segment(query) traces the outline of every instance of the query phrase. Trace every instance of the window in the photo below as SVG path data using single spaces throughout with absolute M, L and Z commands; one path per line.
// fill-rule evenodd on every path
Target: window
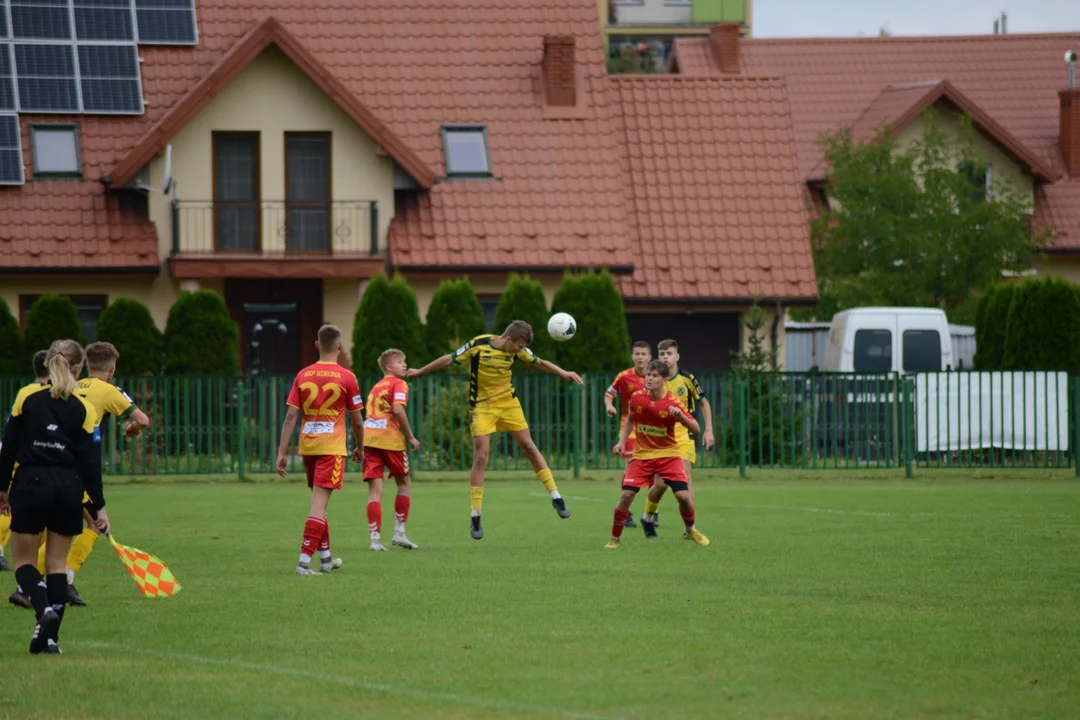
M 887 330 L 876 330 L 864 329 L 856 331 L 854 345 L 853 369 L 857 372 L 888 372 L 892 370 L 892 333 Z
M 496 315 L 496 311 L 500 296 L 496 295 L 482 295 L 477 298 L 484 313 L 485 327 L 485 332 L 493 332 Z
M 260 224 L 259 132 L 214 132 L 212 136 L 214 170 L 213 181 L 215 248 L 222 251 L 247 252 L 260 250 Z
M 469 177 L 491 177 L 491 167 L 486 128 L 482 125 L 444 125 L 442 129 L 444 149 L 444 160 L 448 176 Z
M 912 373 L 921 372 L 937 372 L 942 370 L 941 362 L 942 356 L 940 337 L 939 332 L 932 330 L 907 330 L 902 335 L 903 348 L 902 355 L 904 371 Z
M 989 164 L 979 164 L 966 162 L 960 164 L 958 170 L 967 178 L 968 182 L 964 196 L 961 200 L 966 200 L 973 203 L 985 202 L 988 197 L 991 173 Z
M 42 176 L 71 177 L 80 178 L 82 174 L 78 131 L 76 125 L 31 125 L 33 168 L 35 178 Z
M 286 191 L 286 238 L 287 250 L 295 252 L 317 252 L 328 253 L 330 249 L 330 206 L 331 196 L 330 133 L 286 132 L 285 137 L 286 148 L 285 159 Z
M 78 316 L 81 329 L 91 343 L 96 339 L 97 326 L 99 318 L 107 304 L 107 295 L 68 295 L 75 306 Z M 39 295 L 19 295 L 20 317 L 20 327 L 25 330 L 26 320 Z M 35 350 L 46 348 L 36 348 Z

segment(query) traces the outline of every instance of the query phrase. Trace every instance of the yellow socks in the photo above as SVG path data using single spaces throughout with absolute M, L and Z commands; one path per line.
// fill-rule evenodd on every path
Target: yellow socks
M 100 536 L 98 533 L 88 528 L 86 528 L 73 542 L 67 560 L 67 567 L 74 572 L 78 572 L 90 554 L 94 545 Z
M 473 515 L 479 515 L 482 508 L 484 488 L 474 486 L 470 488 L 470 502 L 471 510 Z
M 549 468 L 544 468 L 544 469 L 536 473 L 537 478 L 544 486 L 549 493 L 556 491 L 556 484 L 552 473 Z
M 0 550 L 7 545 L 11 535 L 10 527 L 11 523 L 11 519 L 10 515 L 2 515 L 0 518 Z
M 654 515 L 657 511 L 659 507 L 659 502 L 654 502 L 647 498 L 645 505 L 645 514 L 649 516 Z
M 38 571 L 44 576 L 45 574 L 45 545 L 46 533 L 42 532 L 40 536 L 37 566 Z

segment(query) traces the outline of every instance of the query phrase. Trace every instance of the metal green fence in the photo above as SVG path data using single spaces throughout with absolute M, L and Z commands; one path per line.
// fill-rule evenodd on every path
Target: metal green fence
M 703 374 L 699 379 L 711 404 L 715 445 L 707 450 L 698 439 L 697 467 L 754 468 L 904 468 L 909 475 L 917 467 L 1075 467 L 1075 450 L 1080 444 L 1080 381 L 1060 372 L 886 374 L 778 373 L 727 373 Z M 104 471 L 122 475 L 260 474 L 272 472 L 291 377 L 129 377 L 117 380 L 151 419 L 151 427 L 136 440 L 126 440 L 111 419 L 103 427 Z M 606 416 L 603 394 L 611 377 L 590 374 L 581 388 L 544 373 L 524 372 L 514 380 L 536 443 L 555 470 L 620 469 L 624 461 L 610 453 L 619 433 L 618 419 Z M 423 446 L 410 459 L 415 471 L 464 471 L 472 464 L 466 376 L 449 372 L 412 380 L 409 418 Z M 530 465 L 510 436 L 501 433 L 493 440 L 491 470 L 528 470 Z M 0 378 L 0 400 L 9 404 L 26 378 Z M 380 378 L 362 375 L 360 385 L 365 392 Z M 291 468 L 299 471 L 299 457 L 291 458 Z

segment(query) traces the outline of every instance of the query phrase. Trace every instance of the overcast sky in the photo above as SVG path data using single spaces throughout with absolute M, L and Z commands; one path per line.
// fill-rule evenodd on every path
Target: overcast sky
M 992 33 L 994 19 L 1003 11 L 1007 13 L 1007 28 L 1009 33 L 1080 31 L 1080 0 L 931 0 L 767 0 L 753 0 L 753 36 L 758 37 L 836 36 L 877 35 L 880 28 L 885 27 L 894 35 L 967 34 Z

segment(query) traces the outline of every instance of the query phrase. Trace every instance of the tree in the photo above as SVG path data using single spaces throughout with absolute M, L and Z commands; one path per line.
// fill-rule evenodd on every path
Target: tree
M 82 330 L 77 310 L 68 296 L 52 294 L 39 297 L 34 303 L 26 317 L 26 326 L 24 336 L 24 346 L 23 373 L 31 366 L 33 354 L 40 350 L 49 348 L 55 340 L 72 339 L 85 346 L 87 339 Z
M 410 364 L 415 367 L 427 361 L 428 357 L 416 296 L 411 287 L 401 275 L 396 273 L 391 282 L 382 274 L 378 274 L 369 282 L 355 314 L 353 333 L 352 364 L 353 371 L 359 374 L 379 372 L 378 357 L 387 348 L 397 348 L 405 353 Z
M 1006 326 L 1013 299 L 1018 289 L 1016 285 L 1007 283 L 998 285 L 989 293 L 982 320 L 976 331 L 976 344 L 977 354 L 975 362 L 976 368 L 981 371 L 994 371 L 1003 369 L 1006 341 Z
M 811 236 L 821 302 L 809 315 L 823 319 L 848 308 L 871 305 L 940 307 L 952 314 L 968 299 L 1000 279 L 1003 270 L 1022 270 L 1021 261 L 1047 243 L 1046 231 L 1029 232 L 1030 201 L 1003 177 L 996 176 L 987 193 L 986 163 L 974 147 L 972 122 L 964 116 L 956 138 L 945 131 L 934 113 L 927 112 L 923 137 L 903 150 L 886 128 L 870 142 L 856 142 L 848 129 L 824 136 L 821 141 L 829 166 L 826 182 L 831 208 L 811 222 Z
M 164 336 L 165 356 L 164 360 L 165 372 L 172 375 L 194 374 L 207 375 L 235 375 L 239 373 L 239 330 L 221 296 L 211 290 L 201 289 L 194 292 L 182 292 L 169 311 Z
M 630 341 L 622 298 L 609 271 L 598 272 L 590 271 L 580 274 L 565 273 L 561 286 L 553 298 L 552 313 L 567 312 L 577 321 L 578 333 L 569 341 L 556 344 L 556 362 L 566 369 L 578 372 L 616 372 L 625 368 L 630 352 Z
M 431 356 L 436 357 L 449 353 L 477 335 L 483 334 L 485 329 L 484 313 L 471 284 L 467 278 L 455 280 L 445 280 L 441 282 L 432 299 L 427 312 L 426 321 L 426 345 Z
M 985 336 L 987 332 L 987 310 L 994 296 L 999 290 L 1002 285 L 996 284 L 989 287 L 980 297 L 977 305 L 975 317 L 975 323 L 976 351 L 973 360 L 975 369 L 983 369 L 983 348 L 986 341 Z
M 534 331 L 534 340 L 530 347 L 538 357 L 551 360 L 554 355 L 554 342 L 547 333 L 546 328 L 549 315 L 543 289 L 539 282 L 532 279 L 528 274 L 522 276 L 511 272 L 507 285 L 496 307 L 494 332 L 499 335 L 514 320 L 522 320 L 530 324 Z
M 659 73 L 664 71 L 662 46 L 650 48 L 646 43 L 640 43 L 636 45 L 629 43 L 622 43 L 618 49 L 617 54 L 609 55 L 607 62 L 607 69 L 609 74 L 642 74 Z
M 164 346 L 164 336 L 155 323 L 148 307 L 139 301 L 129 298 L 118 298 L 107 307 L 99 319 L 97 333 L 98 340 L 113 343 L 120 355 L 117 365 L 117 376 L 156 374 L 161 371 Z
M 1007 319 L 1003 370 L 1031 370 L 1080 372 L 1080 300 L 1073 285 L 1060 278 L 1029 278 L 1014 293 Z
M 30 366 L 26 362 L 23 339 L 18 323 L 5 300 L 0 296 L 0 375 L 26 375 L 30 370 Z

